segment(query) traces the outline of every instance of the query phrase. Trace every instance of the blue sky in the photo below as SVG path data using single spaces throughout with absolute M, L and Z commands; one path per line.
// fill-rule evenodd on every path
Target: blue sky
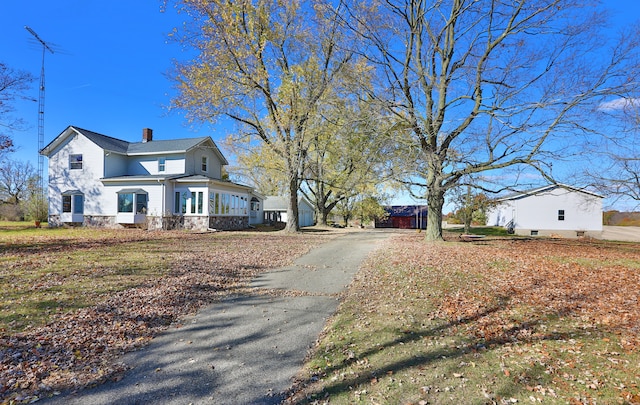
M 188 57 L 178 44 L 167 41 L 167 34 L 183 20 L 172 8 L 162 12 L 162 0 L 111 0 L 107 1 L 87 0 L 23 0 L 19 1 L 4 1 L 0 8 L 0 59 L 14 69 L 27 70 L 39 78 L 42 52 L 25 26 L 29 26 L 44 40 L 52 44 L 56 53 L 45 55 L 46 87 L 44 145 L 48 143 L 68 126 L 73 125 L 130 141 L 140 141 L 143 127 L 154 129 L 154 139 L 166 139 L 183 137 L 210 136 L 219 144 L 235 128 L 225 123 L 193 126 L 186 122 L 183 116 L 166 110 L 172 90 L 172 83 L 166 76 L 173 58 L 184 59 Z M 13 133 L 13 139 L 19 150 L 12 157 L 19 160 L 29 160 L 37 168 L 37 130 L 38 104 L 34 101 L 23 100 L 16 103 L 17 110 L 13 115 L 26 121 L 29 130 Z M 612 11 L 616 27 L 630 24 L 640 19 L 640 2 L 636 0 L 606 0 L 603 4 Z M 35 100 L 38 96 L 37 80 L 28 96 Z
M 168 115 L 165 106 L 169 104 L 172 84 L 165 74 L 171 67 L 171 59 L 186 57 L 179 45 L 167 41 L 167 34 L 182 21 L 173 9 L 161 12 L 161 0 L 112 0 L 108 1 L 74 0 L 41 1 L 25 0 L 18 2 L 4 2 L 0 9 L 0 59 L 15 69 L 27 70 L 39 78 L 43 52 L 24 25 L 30 26 L 43 40 L 53 44 L 54 54 L 45 53 L 46 96 L 45 101 L 45 146 L 70 124 L 130 141 L 141 141 L 142 127 L 154 128 L 154 139 L 162 139 L 211 135 L 216 141 L 225 137 L 226 131 L 205 126 L 192 128 L 177 114 Z M 12 133 L 19 150 L 13 157 L 37 164 L 37 130 L 38 102 L 25 100 L 17 103 L 18 110 L 13 114 L 22 118 L 28 123 L 28 131 Z M 28 96 L 34 99 L 38 98 L 37 80 Z

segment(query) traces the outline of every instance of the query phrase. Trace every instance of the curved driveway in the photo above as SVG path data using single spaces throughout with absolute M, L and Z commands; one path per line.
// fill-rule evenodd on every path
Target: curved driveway
M 123 361 L 133 367 L 120 382 L 112 382 L 73 394 L 54 398 L 44 403 L 78 404 L 279 404 L 284 398 L 284 392 L 292 385 L 292 379 L 299 370 L 308 351 L 314 344 L 326 321 L 336 310 L 339 299 L 338 294 L 349 284 L 365 258 L 389 233 L 379 230 L 369 230 L 345 234 L 320 246 L 297 260 L 294 265 L 270 271 L 255 279 L 252 286 L 258 289 L 282 290 L 282 294 L 255 294 L 227 299 L 205 308 L 184 322 L 184 327 L 171 329 L 154 340 L 148 347 L 124 356 Z

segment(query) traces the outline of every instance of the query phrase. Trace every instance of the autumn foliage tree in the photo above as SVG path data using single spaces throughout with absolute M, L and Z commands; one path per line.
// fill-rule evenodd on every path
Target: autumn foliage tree
M 304 184 L 303 191 L 310 201 L 315 203 L 319 224 L 326 225 L 329 214 L 338 204 L 346 199 L 360 199 L 378 194 L 377 186 L 384 182 L 383 165 L 388 158 L 387 154 L 388 124 L 382 119 L 382 115 L 376 110 L 375 105 L 363 99 L 345 97 L 341 100 L 335 100 L 323 109 L 321 118 L 313 125 L 314 135 L 309 150 L 309 157 L 304 176 Z
M 591 114 L 604 99 L 629 92 L 638 82 L 638 35 L 630 33 L 616 43 L 609 42 L 602 11 L 597 5 L 576 0 L 536 0 L 498 1 L 447 0 L 443 1 L 406 0 L 391 2 L 381 0 L 364 0 L 350 5 L 350 15 L 344 22 L 360 40 L 359 48 L 376 70 L 379 78 L 374 95 L 398 123 L 398 144 L 410 162 L 398 177 L 424 186 L 428 208 L 427 240 L 442 240 L 442 211 L 446 194 L 468 176 L 524 165 L 531 167 L 540 178 L 553 179 L 552 163 L 578 153 L 585 137 L 596 135 Z
M 468 235 L 471 231 L 471 226 L 473 222 L 479 223 L 484 225 L 486 221 L 486 216 L 487 212 L 494 204 L 485 194 L 473 191 L 470 185 L 457 190 L 454 194 L 453 202 L 456 208 L 455 212 L 451 216 L 464 225 L 464 233 Z
M 188 19 L 175 37 L 198 54 L 192 61 L 176 62 L 175 73 L 178 93 L 172 103 L 175 108 L 185 110 L 190 118 L 208 122 L 219 117 L 229 118 L 238 124 L 241 136 L 259 140 L 280 160 L 286 175 L 288 192 L 287 231 L 298 231 L 298 193 L 311 137 L 308 130 L 324 97 L 337 79 L 350 64 L 352 53 L 337 45 L 342 39 L 336 19 L 341 10 L 334 10 L 330 5 L 311 2 L 265 0 L 228 2 L 220 0 L 176 0 L 176 5 Z

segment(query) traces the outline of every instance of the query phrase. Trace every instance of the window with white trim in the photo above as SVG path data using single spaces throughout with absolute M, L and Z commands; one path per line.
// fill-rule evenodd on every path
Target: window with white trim
M 246 196 L 216 192 L 210 192 L 209 197 L 209 215 L 223 215 L 244 216 L 248 215 L 248 209 L 249 205 L 247 196 Z
M 69 157 L 69 168 L 73 170 L 81 170 L 83 167 L 83 155 L 81 154 L 70 154 Z
M 62 194 L 62 212 L 64 213 L 83 214 L 84 210 L 84 195 L 76 192 L 77 193 L 66 193 Z
M 201 170 L 204 172 L 208 172 L 208 160 L 207 156 L 202 156 L 201 163 Z
M 158 172 L 165 172 L 166 168 L 166 158 L 162 157 L 161 156 L 158 160 Z
M 141 192 L 129 191 L 118 192 L 118 213 L 127 213 L 146 214 L 147 210 L 148 201 L 148 197 L 146 193 Z

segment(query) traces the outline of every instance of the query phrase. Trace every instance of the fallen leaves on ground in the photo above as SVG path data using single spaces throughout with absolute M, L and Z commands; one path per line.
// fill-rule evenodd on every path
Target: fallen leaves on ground
M 251 278 L 263 271 L 288 264 L 314 246 L 326 240 L 327 236 L 312 234 L 299 235 L 247 233 L 198 234 L 182 232 L 152 232 L 128 230 L 105 232 L 105 237 L 85 239 L 81 237 L 66 239 L 41 238 L 4 245 L 0 255 L 4 267 L 3 274 L 20 271 L 26 256 L 33 256 L 30 266 L 37 266 L 39 260 L 63 260 L 66 252 L 121 244 L 143 239 L 156 240 L 161 247 L 170 270 L 159 277 L 150 277 L 141 285 L 112 294 L 96 304 L 79 310 L 54 314 L 47 325 L 29 328 L 19 333 L 0 332 L 0 402 L 28 402 L 68 389 L 76 389 L 97 384 L 110 379 L 118 379 L 127 366 L 114 361 L 119 355 L 140 347 L 174 322 L 225 295 L 241 293 Z M 56 277 L 52 273 L 46 283 L 55 283 Z M 86 276 L 86 283 L 92 283 L 90 274 Z M 44 284 L 32 288 L 46 288 Z M 21 263 L 12 269 L 12 263 Z
M 289 403 L 468 403 L 504 403 L 527 402 L 591 404 L 608 403 L 633 404 L 640 394 L 640 302 L 640 245 L 592 240 L 497 238 L 465 243 L 453 238 L 448 242 L 426 243 L 420 234 L 403 234 L 388 240 L 365 264 L 350 287 L 338 312 L 325 331 L 299 382 L 292 390 Z

